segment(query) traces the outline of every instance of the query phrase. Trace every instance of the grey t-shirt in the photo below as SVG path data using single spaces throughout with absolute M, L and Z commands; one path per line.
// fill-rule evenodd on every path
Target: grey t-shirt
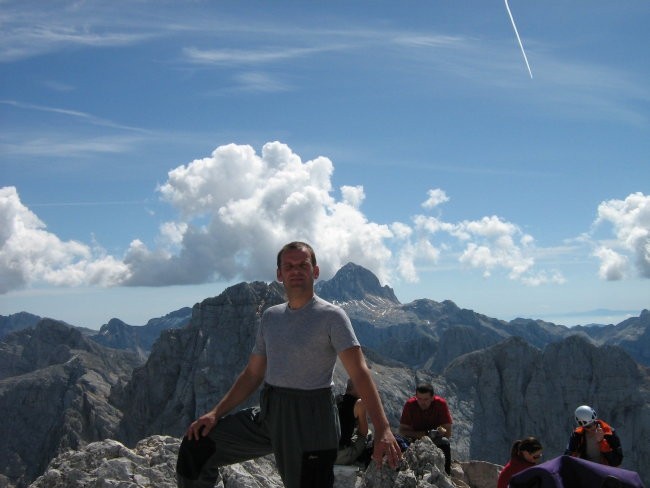
M 333 386 L 333 369 L 339 352 L 359 344 L 347 315 L 341 308 L 315 296 L 312 300 L 297 310 L 290 309 L 286 303 L 270 307 L 263 314 L 253 350 L 253 354 L 267 355 L 267 364 L 265 381 L 273 386 L 309 390 Z

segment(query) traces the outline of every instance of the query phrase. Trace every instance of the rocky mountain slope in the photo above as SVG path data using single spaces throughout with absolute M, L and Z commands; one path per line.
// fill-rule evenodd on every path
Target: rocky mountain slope
M 598 344 L 619 345 L 624 349 L 638 362 L 650 367 L 650 311 L 646 309 L 642 311 L 639 317 L 633 317 L 625 320 L 617 325 L 610 325 L 603 327 L 588 327 L 578 326 L 571 329 L 572 333 L 577 333 L 582 332 L 586 334 Z
M 505 462 L 503 454 L 514 438 L 532 435 L 539 437 L 543 444 L 546 458 L 555 457 L 563 453 L 569 434 L 574 427 L 573 412 L 576 406 L 587 403 L 595 407 L 599 415 L 617 429 L 625 452 L 623 467 L 638 471 L 646 481 L 650 478 L 650 453 L 646 439 L 650 438 L 650 375 L 647 368 L 639 365 L 623 350 L 616 346 L 596 346 L 581 336 L 573 336 L 551 344 L 542 350 L 532 347 L 520 338 L 511 338 L 487 349 L 459 357 L 448 366 L 442 375 L 446 382 L 456 425 L 454 434 L 456 451 L 465 454 L 466 458 Z
M 82 327 L 74 327 L 97 343 L 111 348 L 132 351 L 139 355 L 144 362 L 153 345 L 164 330 L 182 327 L 188 324 L 193 310 L 189 307 L 183 307 L 164 316 L 150 319 L 145 325 L 130 325 L 117 318 L 110 319 L 108 323 L 102 325 L 99 331 Z M 0 315 L 0 340 L 10 333 L 33 327 L 43 318 L 25 311 L 7 316 Z
M 573 332 L 564 326 L 523 319 L 505 322 L 459 308 L 451 301 L 420 300 L 401 305 L 390 288 L 380 286 L 377 278 L 366 270 L 349 263 L 330 281 L 318 283 L 318 294 L 343 306 L 350 316 L 372 369 L 392 426 L 397 426 L 403 403 L 411 395 L 418 380 L 431 380 L 437 391 L 448 399 L 454 419 L 453 456 L 459 460 L 480 459 L 498 464 L 506 462 L 512 440 L 527 435 L 540 435 L 549 457 L 562 453 L 572 426 L 572 411 L 579 403 L 592 403 L 601 415 L 618 429 L 626 454 L 624 467 L 638 471 L 649 480 L 650 449 L 644 441 L 650 433 L 648 369 L 636 363 L 621 347 L 631 348 L 641 355 L 647 350 L 648 311 L 626 322 L 623 331 L 601 331 L 591 339 L 590 327 Z M 9 441 L 0 448 L 0 473 L 17 486 L 24 486 L 44 470 L 48 461 L 69 448 L 80 449 L 88 443 L 110 438 L 131 447 L 154 435 L 180 436 L 195 417 L 205 412 L 228 389 L 248 358 L 260 315 L 267 307 L 284 300 L 280 284 L 255 282 L 236 285 L 194 306 L 187 326 L 164 329 L 144 363 L 136 354 L 103 347 L 79 331 L 59 322 L 43 319 L 36 328 L 10 334 L 0 342 L 0 408 L 9 414 L 0 419 L 0 430 Z M 335 376 L 336 387 L 342 390 L 347 376 L 338 364 Z M 600 345 L 617 339 L 622 346 Z M 36 439 L 27 449 L 24 438 Z M 257 403 L 254 395 L 248 404 Z
M 35 326 L 41 319 L 39 316 L 25 312 L 21 312 L 7 316 L 0 315 L 0 339 L 3 339 L 7 335 L 12 332 Z
M 166 330 L 183 327 L 188 324 L 191 318 L 192 310 L 190 307 L 185 307 L 158 318 L 151 319 L 143 326 L 136 326 L 130 325 L 116 318 L 112 319 L 101 327 L 98 333 L 89 336 L 96 342 L 107 347 L 124 350 L 132 351 L 139 355 L 143 360 L 147 357 L 153 345 L 158 339 L 161 333 Z
M 508 324 L 460 309 L 449 302 L 439 304 L 425 300 L 402 308 L 382 295 L 366 300 L 338 301 L 349 311 L 372 368 L 392 426 L 397 427 L 403 403 L 412 393 L 417 381 L 428 378 L 448 401 L 452 409 L 455 425 L 452 445 L 456 456 L 461 460 L 480 459 L 496 463 L 505 463 L 513 439 L 528 435 L 541 436 L 550 456 L 562 454 L 571 431 L 573 408 L 582 403 L 592 403 L 604 418 L 619 428 L 624 445 L 635 446 L 626 456 L 625 465 L 632 469 L 644 469 L 650 452 L 641 439 L 650 432 L 650 382 L 647 368 L 639 365 L 620 347 L 596 345 L 584 335 L 553 334 L 558 326 L 528 320 L 517 337 L 506 332 L 521 324 Z M 208 410 L 230 385 L 243 366 L 251 348 L 259 314 L 266 307 L 281 300 L 281 290 L 277 284 L 254 283 L 237 285 L 195 307 L 189 328 L 165 333 L 152 352 L 146 365 L 136 370 L 122 397 L 122 409 L 127 413 L 122 422 L 127 442 L 158 433 L 179 436 L 194 418 Z M 441 348 L 440 341 L 453 350 L 447 353 L 452 360 L 439 373 L 425 364 L 418 368 L 408 364 L 401 352 L 427 353 L 427 348 L 417 343 L 426 333 L 433 337 L 429 347 Z M 387 314 L 396 306 L 396 313 L 413 313 L 421 322 L 404 330 L 385 323 Z M 523 337 L 552 337 L 542 349 L 531 344 Z M 346 378 L 344 370 L 338 369 L 335 380 L 341 390 Z M 361 324 L 358 320 L 363 314 L 367 321 Z M 373 310 L 377 319 L 370 319 Z
M 467 309 L 462 309 L 450 300 L 439 302 L 428 299 L 421 299 L 405 304 L 400 303 L 389 288 L 381 287 L 376 277 L 370 271 L 349 262 L 329 281 L 318 283 L 316 292 L 324 298 L 342 306 L 349 315 L 362 343 L 383 355 L 400 361 L 413 368 L 423 368 L 440 373 L 455 357 L 493 345 L 509 337 L 520 337 L 533 346 L 540 348 L 574 334 L 584 334 L 598 344 L 620 345 L 639 363 L 650 366 L 650 311 L 642 311 L 640 317 L 628 319 L 618 326 L 599 327 L 595 326 L 571 328 L 539 320 L 518 318 L 509 322 L 489 317 Z M 355 290 L 349 290 L 351 283 Z
M 91 441 L 118 436 L 118 425 L 123 413 L 109 402 L 111 388 L 127 380 L 139 360 L 131 353 L 106 349 L 83 336 L 80 331 L 60 322 L 44 319 L 39 322 L 35 328 L 22 330 L 8 335 L 0 344 L 0 431 L 2 438 L 0 445 L 0 472 L 18 486 L 23 486 L 42 473 L 53 456 L 68 449 L 76 449 Z

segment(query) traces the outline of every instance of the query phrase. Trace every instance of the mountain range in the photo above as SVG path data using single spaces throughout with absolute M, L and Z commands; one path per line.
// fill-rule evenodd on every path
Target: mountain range
M 317 283 L 318 295 L 343 307 L 348 313 L 373 373 L 392 426 L 397 426 L 403 404 L 420 380 L 432 381 L 437 392 L 448 400 L 454 421 L 452 455 L 459 460 L 479 459 L 504 465 L 513 440 L 530 434 L 539 436 L 549 457 L 561 454 L 572 428 L 574 407 L 584 403 L 594 406 L 601 417 L 618 429 L 625 452 L 623 467 L 638 471 L 644 480 L 650 479 L 650 450 L 645 439 L 650 438 L 650 311 L 615 325 L 570 328 L 538 320 L 518 319 L 506 322 L 457 307 L 453 302 L 422 299 L 404 304 L 367 269 L 349 262 L 330 280 Z M 190 421 L 210 408 L 229 387 L 249 356 L 261 311 L 284 300 L 282 287 L 278 283 L 253 282 L 234 285 L 219 295 L 136 327 L 114 318 L 98 332 L 23 313 L 0 318 L 0 430 L 7 441 L 0 448 L 0 486 L 26 486 L 46 470 L 49 460 L 66 449 L 77 449 L 93 441 L 111 438 L 132 446 L 151 435 L 181 436 Z M 341 391 L 346 380 L 345 371 L 337 364 L 335 387 Z M 258 401 L 254 395 L 247 404 Z

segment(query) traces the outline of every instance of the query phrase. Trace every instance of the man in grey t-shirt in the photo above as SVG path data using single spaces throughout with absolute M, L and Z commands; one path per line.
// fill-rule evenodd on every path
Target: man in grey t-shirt
M 342 309 L 317 297 L 314 292 L 314 280 L 318 278 L 319 270 L 313 249 L 304 242 L 292 242 L 282 247 L 277 257 L 277 279 L 284 284 L 288 302 L 270 308 L 263 314 L 255 344 L 248 363 L 231 388 L 213 408 L 190 425 L 180 447 L 177 468 L 178 486 L 182 488 L 212 488 L 218 476 L 218 467 L 273 453 L 283 482 L 287 488 L 331 488 L 334 482 L 333 467 L 337 452 L 339 432 L 337 409 L 332 390 L 334 364 L 339 358 L 365 404 L 376 433 L 373 457 L 380 465 L 385 461 L 395 469 L 402 454 L 389 426 L 382 404 L 348 317 Z M 266 383 L 260 397 L 260 408 L 245 409 L 234 414 L 226 415 L 255 391 L 262 383 Z

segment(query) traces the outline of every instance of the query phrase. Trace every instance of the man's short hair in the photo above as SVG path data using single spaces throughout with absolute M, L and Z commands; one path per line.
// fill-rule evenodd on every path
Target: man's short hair
M 311 262 L 312 266 L 316 266 L 317 264 L 315 253 L 312 247 L 308 244 L 304 242 L 298 241 L 294 241 L 287 244 L 278 252 L 277 257 L 277 267 L 280 268 L 281 266 L 281 257 L 284 252 L 288 250 L 301 250 L 305 251 L 309 253 L 311 257 Z
M 428 393 L 432 395 L 430 396 L 434 396 L 434 389 L 431 383 L 421 383 L 417 385 L 416 390 L 417 393 L 421 393 L 423 394 Z

